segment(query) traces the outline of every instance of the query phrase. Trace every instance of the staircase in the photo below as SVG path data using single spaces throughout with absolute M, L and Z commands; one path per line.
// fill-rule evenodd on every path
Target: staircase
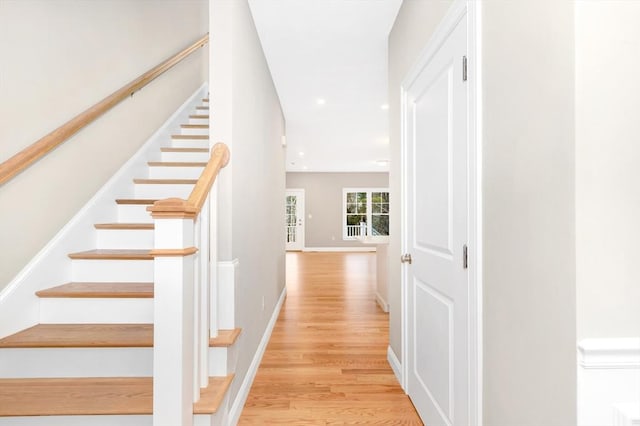
M 43 283 L 36 293 L 40 323 L 0 339 L 0 425 L 44 425 L 48 426 L 97 425 L 153 425 L 154 327 L 154 221 L 148 210 L 155 201 L 174 197 L 187 199 L 210 158 L 208 99 L 202 99 L 167 145 L 149 158 L 146 176 L 134 178 L 125 192 L 133 196 L 115 199 L 112 220 L 95 224 L 85 231 L 95 235 L 95 246 L 70 253 L 62 268 L 70 268 L 70 282 Z M 193 405 L 193 425 L 224 425 L 228 401 L 227 392 L 233 379 L 234 345 L 240 334 L 240 329 L 212 330 L 208 351 L 208 382 Z

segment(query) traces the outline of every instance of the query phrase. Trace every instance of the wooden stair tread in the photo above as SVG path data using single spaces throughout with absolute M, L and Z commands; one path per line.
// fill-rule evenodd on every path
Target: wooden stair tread
M 209 119 L 209 115 L 201 114 L 193 114 L 188 116 L 190 117 L 188 118 L 197 119 Z
M 154 230 L 154 223 L 102 223 L 100 224 L 94 224 L 95 229 L 121 230 Z
M 120 205 L 152 205 L 157 201 L 159 200 L 156 199 L 115 199 L 116 203 Z
M 155 179 L 141 178 L 137 178 L 133 180 L 135 184 L 193 184 L 197 183 L 197 179 Z
M 185 140 L 207 140 L 209 139 L 209 135 L 172 135 L 172 139 Z
M 153 260 L 153 257 L 148 249 L 95 249 L 81 252 L 73 253 L 67 255 L 72 259 L 82 259 L 86 260 L 90 259 L 109 260 Z
M 213 414 L 217 412 L 234 378 L 234 374 L 230 374 L 225 377 L 209 377 L 209 382 L 208 387 L 200 390 L 200 400 L 194 404 L 194 414 Z
M 105 378 L 47 378 L 25 379 L 0 379 L 0 416 L 92 415 L 152 415 L 153 401 L 153 379 L 149 377 L 107 377 Z M 194 406 L 194 414 L 213 414 L 217 411 L 233 379 L 233 374 L 226 377 L 210 377 L 208 387 L 201 390 L 201 398 Z
M 165 147 L 161 147 L 161 152 L 209 152 L 209 148 L 185 148 Z
M 151 161 L 147 163 L 151 167 L 204 167 L 208 164 L 205 162 L 165 162 L 155 161 Z
M 209 129 L 209 125 L 207 124 L 183 124 L 182 123 L 181 128 L 190 129 Z
M 218 330 L 218 336 L 214 338 L 211 338 L 209 343 L 210 347 L 228 347 L 233 345 L 237 339 L 241 332 L 241 328 L 237 328 L 229 330 Z
M 209 106 L 196 106 L 196 109 L 203 110 L 209 110 Z
M 92 282 L 72 282 L 36 292 L 37 296 L 43 298 L 153 298 L 154 294 L 154 287 L 153 283 L 145 282 L 140 283 L 136 282 L 129 283 L 123 282 L 106 282 L 102 283 Z
M 209 102 L 209 98 L 203 98 L 202 101 L 205 102 Z
M 153 324 L 39 324 L 4 338 L 0 340 L 0 348 L 75 348 L 98 347 L 153 347 Z
M 0 340 L 0 348 L 75 348 L 98 347 L 152 347 L 154 324 L 38 324 L 1 339 Z M 210 347 L 227 347 L 232 345 L 236 340 L 242 329 L 237 328 L 233 330 L 220 330 L 218 338 L 210 339 Z M 81 284 L 92 284 L 90 283 L 77 283 Z M 125 283 L 117 283 L 122 286 Z

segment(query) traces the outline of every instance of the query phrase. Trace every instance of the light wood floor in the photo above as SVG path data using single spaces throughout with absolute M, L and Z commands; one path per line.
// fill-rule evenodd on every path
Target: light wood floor
M 287 296 L 240 419 L 239 425 L 264 425 L 281 424 L 304 425 L 364 424 L 422 425 L 409 399 L 403 392 L 386 360 L 388 341 L 388 316 L 375 303 L 375 253 L 287 253 Z

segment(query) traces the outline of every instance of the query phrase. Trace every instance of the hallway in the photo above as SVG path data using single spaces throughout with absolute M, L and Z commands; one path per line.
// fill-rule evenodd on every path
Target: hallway
M 376 305 L 374 293 L 375 273 L 375 253 L 313 253 L 291 252 L 287 254 L 287 296 L 249 395 L 239 424 L 289 424 L 304 425 L 359 424 L 394 424 L 417 425 L 422 424 L 408 398 L 403 392 L 386 360 L 388 340 L 388 316 Z

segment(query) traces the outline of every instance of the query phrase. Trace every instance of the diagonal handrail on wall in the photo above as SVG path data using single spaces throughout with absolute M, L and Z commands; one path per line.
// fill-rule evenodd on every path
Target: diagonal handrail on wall
M 209 40 L 209 34 L 207 33 L 190 45 L 108 96 L 43 137 L 7 160 L 0 164 L 0 185 L 4 184 L 55 148 L 60 145 L 122 101 L 142 88 L 200 48 L 206 45 Z

